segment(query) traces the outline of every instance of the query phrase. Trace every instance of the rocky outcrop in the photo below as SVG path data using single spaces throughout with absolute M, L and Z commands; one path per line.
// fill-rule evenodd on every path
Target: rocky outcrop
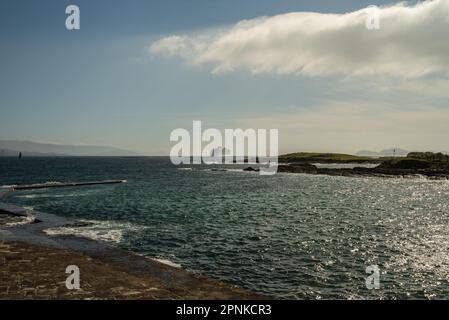
M 293 163 L 291 164 L 283 165 L 279 165 L 278 168 L 278 172 L 303 173 L 316 174 L 317 174 L 319 169 L 315 166 L 311 164 L 307 163 Z
M 427 169 L 432 167 L 432 163 L 428 161 L 410 158 L 404 158 L 406 159 L 402 159 L 386 161 L 380 164 L 377 168 L 378 169 L 395 170 L 414 170 Z
M 383 164 L 373 168 L 360 167 L 350 168 L 342 168 L 338 169 L 332 168 L 319 168 L 311 164 L 305 163 L 284 164 L 278 166 L 278 172 L 285 173 L 320 174 L 323 175 L 339 176 L 358 177 L 397 177 L 424 176 L 433 179 L 449 179 L 449 167 L 439 166 L 441 167 L 435 166 L 424 161 L 413 160 L 409 161 L 400 160 L 398 161 L 393 160 L 390 162 L 384 162 Z M 249 167 L 242 170 L 256 173 L 259 169 L 251 167 Z
M 412 152 L 407 155 L 407 158 L 413 159 L 417 159 L 426 161 L 435 162 L 445 162 L 449 163 L 449 155 L 441 153 L 425 152 Z
M 388 157 L 375 159 L 369 158 L 364 158 L 342 154 L 320 153 L 297 153 L 285 155 L 279 158 L 280 162 L 287 163 L 278 165 L 278 172 L 313 174 L 319 174 L 341 176 L 364 176 L 387 177 L 405 177 L 418 175 L 428 177 L 432 179 L 449 179 L 449 155 L 441 153 L 423 152 L 413 152 L 404 157 Z M 333 163 L 337 164 L 354 163 L 380 163 L 375 167 L 369 168 L 365 167 L 345 168 L 320 168 L 310 163 Z M 259 168 L 248 167 L 243 170 L 258 172 Z
M 248 168 L 244 168 L 243 171 L 252 172 L 259 172 L 260 170 L 261 169 L 250 167 L 246 167 Z

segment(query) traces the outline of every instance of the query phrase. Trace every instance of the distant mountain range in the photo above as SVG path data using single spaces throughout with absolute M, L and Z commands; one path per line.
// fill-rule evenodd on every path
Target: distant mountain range
M 398 148 L 393 148 L 389 149 L 385 149 L 379 152 L 367 150 L 363 150 L 356 153 L 357 156 L 372 157 L 379 157 L 398 156 L 406 156 L 409 152 L 409 151 Z
M 132 151 L 117 148 L 113 147 L 99 146 L 68 145 L 41 143 L 26 141 L 4 140 L 0 140 L 0 157 L 5 156 L 17 156 L 21 152 L 23 156 L 138 156 L 139 154 Z

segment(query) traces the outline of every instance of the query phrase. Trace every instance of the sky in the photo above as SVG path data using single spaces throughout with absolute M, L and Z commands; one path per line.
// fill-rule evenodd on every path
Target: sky
M 411 150 L 448 151 L 449 121 L 449 0 L 402 4 L 389 1 L 222 0 L 129 0 L 44 1 L 2 0 L 0 7 L 0 140 L 25 140 L 63 144 L 115 146 L 149 155 L 167 155 L 172 145 L 169 140 L 170 132 L 177 128 L 191 129 L 193 120 L 201 120 L 204 128 L 278 128 L 280 153 L 306 151 L 355 153 L 360 150 L 378 150 L 395 147 Z M 81 14 L 80 30 L 67 31 L 65 7 L 70 4 L 78 4 Z M 368 5 L 381 6 L 380 30 L 368 30 L 365 24 Z

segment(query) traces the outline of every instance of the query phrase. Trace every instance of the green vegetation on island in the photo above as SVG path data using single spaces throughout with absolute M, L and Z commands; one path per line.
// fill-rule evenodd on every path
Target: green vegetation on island
M 345 176 L 376 176 L 380 177 L 393 176 L 404 176 L 419 175 L 428 177 L 434 179 L 449 179 L 449 155 L 441 153 L 425 152 L 411 152 L 405 157 L 377 157 L 379 158 L 355 156 L 346 154 L 324 153 L 295 153 L 283 155 L 278 158 L 281 164 L 278 168 L 278 172 L 300 173 L 334 175 Z M 371 168 L 360 166 L 356 166 L 352 168 L 330 168 L 316 167 L 315 163 L 334 163 L 338 164 L 353 163 L 373 163 L 378 165 Z M 247 168 L 246 171 L 250 171 L 251 168 Z
M 379 165 L 378 169 L 388 169 L 411 170 L 421 170 L 425 169 L 432 170 L 449 170 L 449 156 L 445 154 L 441 153 L 425 152 L 411 152 L 404 158 L 396 158 L 385 160 Z

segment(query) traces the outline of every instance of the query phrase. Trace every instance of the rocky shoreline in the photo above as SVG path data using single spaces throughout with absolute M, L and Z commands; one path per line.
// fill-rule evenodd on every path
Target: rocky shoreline
M 75 250 L 32 244 L 24 242 L 0 242 L 0 300 L 7 299 L 42 299 L 46 300 L 55 299 L 121 299 L 170 300 L 207 300 L 211 299 L 225 300 L 268 299 L 261 296 L 217 280 L 211 279 L 168 266 L 130 253 L 123 250 L 119 251 L 112 250 L 89 254 Z M 80 270 L 80 290 L 68 290 L 64 282 L 68 276 L 65 272 L 67 265 L 77 265 Z
M 373 168 L 362 167 L 346 168 L 320 168 L 312 164 L 306 163 L 291 163 L 289 164 L 282 164 L 278 166 L 278 172 L 283 173 L 295 173 L 321 175 L 337 176 L 354 177 L 380 177 L 384 178 L 393 177 L 403 177 L 403 178 L 420 176 L 421 177 L 425 177 L 434 180 L 445 180 L 449 179 L 449 169 L 443 168 L 396 168 L 387 166 L 382 164 Z M 259 171 L 259 168 L 248 167 L 242 170 L 245 171 Z
M 78 222 L 48 214 L 34 211 L 30 223 L 10 227 L 0 226 L 0 299 L 156 299 L 171 300 L 176 299 L 209 300 L 226 300 L 269 299 L 264 296 L 221 281 L 190 272 L 126 250 L 115 247 L 103 242 L 74 236 L 51 236 L 46 233 L 45 229 L 69 226 L 74 226 Z M 81 276 L 81 286 L 79 290 L 68 290 L 64 282 L 68 276 L 65 272 L 68 265 L 75 265 L 79 267 Z M 0 203 L 0 215 L 11 214 L 21 216 L 30 214 L 29 210 L 17 206 Z

